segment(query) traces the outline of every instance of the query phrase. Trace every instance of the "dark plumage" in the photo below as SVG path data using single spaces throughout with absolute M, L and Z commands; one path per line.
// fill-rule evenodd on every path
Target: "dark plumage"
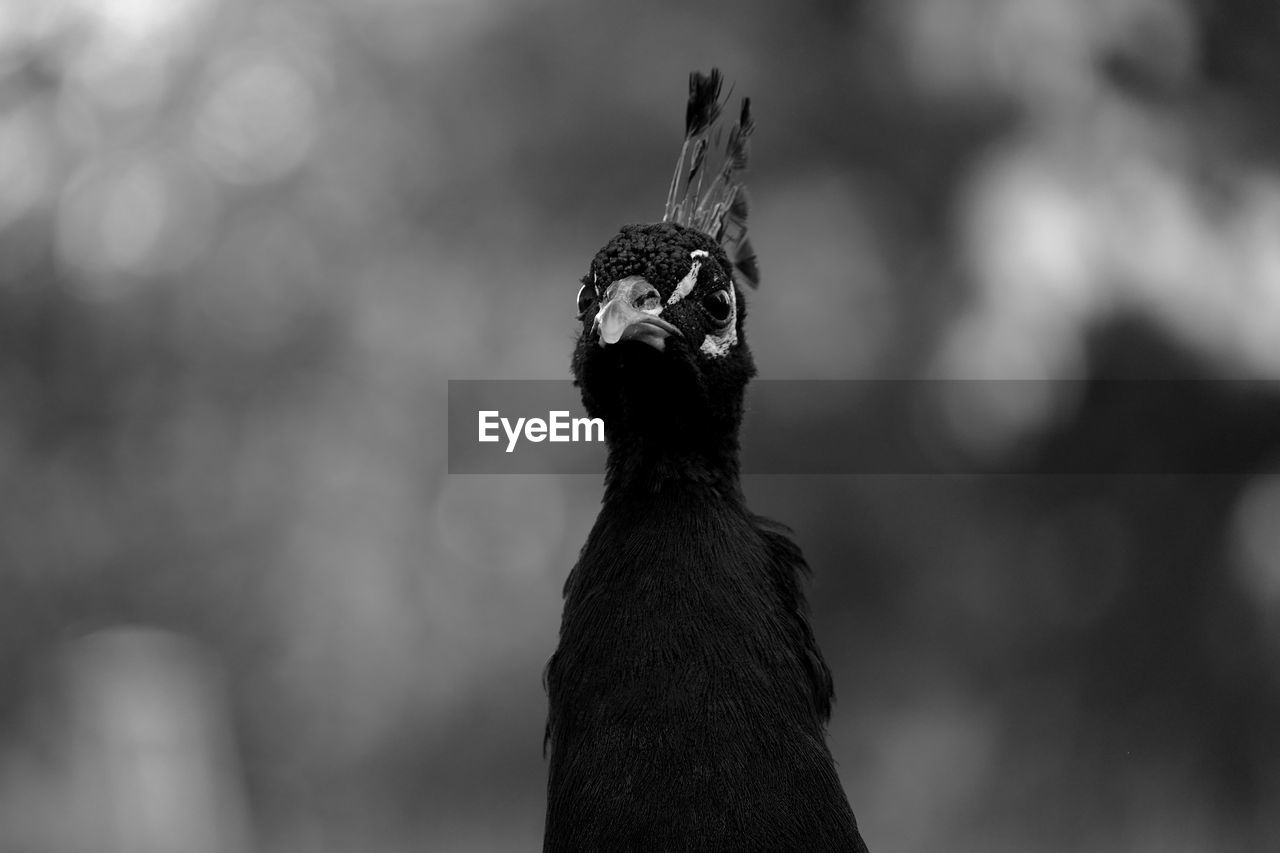
M 559 646 L 546 669 L 550 766 L 544 851 L 865 851 L 824 739 L 832 695 L 831 677 L 815 642 L 801 585 L 808 568 L 786 529 L 748 511 L 738 479 L 738 438 L 745 388 L 755 369 L 743 332 L 745 308 L 718 222 L 710 231 L 666 221 L 625 227 L 594 257 L 579 299 L 582 329 L 573 357 L 573 372 L 589 414 L 604 419 L 609 451 L 603 507 L 567 583 Z M 689 127 L 705 135 L 719 110 L 705 103 L 711 91 L 718 100 L 719 76 L 692 79 Z M 745 242 L 745 204 L 741 232 L 733 236 L 731 249 Z M 686 215 L 699 201 L 683 197 Z

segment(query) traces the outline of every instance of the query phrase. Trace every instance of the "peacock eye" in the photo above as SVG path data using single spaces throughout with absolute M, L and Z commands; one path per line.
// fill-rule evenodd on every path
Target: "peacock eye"
M 732 297 L 728 290 L 721 289 L 707 296 L 702 303 L 705 310 L 717 324 L 724 325 L 731 319 L 733 306 Z
M 594 287 L 583 283 L 578 292 L 576 308 L 578 317 L 583 317 L 596 301 L 596 295 Z

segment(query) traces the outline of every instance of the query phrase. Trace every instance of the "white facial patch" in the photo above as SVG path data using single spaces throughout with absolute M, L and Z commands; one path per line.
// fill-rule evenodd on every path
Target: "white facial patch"
M 696 284 L 702 262 L 701 259 L 709 256 L 706 250 L 693 250 L 690 254 L 692 261 L 689 271 L 676 286 L 666 304 L 671 305 L 679 301 L 689 294 Z
M 737 293 L 732 287 L 728 291 L 730 298 L 730 314 L 725 328 L 722 332 L 714 334 L 708 334 L 704 339 L 700 347 L 701 352 L 711 357 L 724 357 L 738 341 L 736 326 Z

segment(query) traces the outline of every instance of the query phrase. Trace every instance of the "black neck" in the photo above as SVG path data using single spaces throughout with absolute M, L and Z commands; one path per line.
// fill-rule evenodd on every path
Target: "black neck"
M 642 441 L 624 434 L 611 443 L 605 503 L 566 585 L 560 644 L 545 673 L 550 701 L 547 735 L 551 750 L 545 851 L 668 849 L 854 851 L 862 849 L 822 734 L 831 696 L 830 677 L 809 629 L 800 581 L 804 562 L 793 542 L 746 511 L 738 484 L 736 442 L 720 442 L 715 453 Z
M 636 493 L 655 493 L 686 485 L 706 486 L 727 497 L 741 499 L 739 479 L 739 444 L 735 433 L 718 436 L 699 435 L 684 440 L 670 436 L 643 436 L 627 433 L 609 436 L 609 449 L 605 482 L 605 501 Z

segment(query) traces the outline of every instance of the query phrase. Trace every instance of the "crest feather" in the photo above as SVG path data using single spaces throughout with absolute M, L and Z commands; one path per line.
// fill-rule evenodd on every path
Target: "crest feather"
M 735 271 L 741 273 L 747 284 L 754 288 L 758 287 L 760 278 L 756 255 L 750 241 L 744 238 L 738 247 L 734 262 Z
M 689 80 L 689 99 L 686 111 L 685 135 L 670 186 L 662 220 L 697 229 L 714 238 L 734 261 L 735 272 L 751 287 L 758 287 L 759 275 L 754 253 L 747 238 L 748 203 L 743 177 L 750 160 L 750 139 L 755 127 L 748 98 L 742 98 L 738 120 L 729 130 L 724 150 L 720 151 L 720 135 L 716 127 L 727 100 L 721 100 L 723 77 L 714 67 L 708 74 L 692 71 Z M 718 155 L 718 166 L 711 172 L 708 151 Z M 705 180 L 709 172 L 714 175 L 709 182 Z

